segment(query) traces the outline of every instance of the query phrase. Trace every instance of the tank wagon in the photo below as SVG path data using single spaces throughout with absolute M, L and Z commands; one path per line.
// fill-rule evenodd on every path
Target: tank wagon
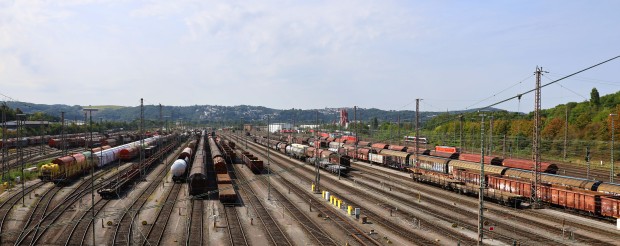
M 194 149 L 196 145 L 196 140 L 192 140 L 188 145 L 188 147 L 185 147 L 178 157 L 171 166 L 170 170 L 172 174 L 172 181 L 178 183 L 185 182 L 187 178 L 187 174 L 189 173 L 190 163 L 192 163 L 192 158 L 194 153 Z

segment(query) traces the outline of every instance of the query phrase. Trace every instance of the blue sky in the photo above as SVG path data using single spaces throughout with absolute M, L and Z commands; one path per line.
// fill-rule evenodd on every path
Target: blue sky
M 275 108 L 372 107 L 391 110 L 415 109 L 414 98 L 423 98 L 421 109 L 425 111 L 456 110 L 489 105 L 534 87 L 533 71 L 538 65 L 550 72 L 542 78 L 545 83 L 620 54 L 619 1 L 266 1 L 116 1 L 94 0 L 40 1 L 0 1 L 0 93 L 15 99 L 35 103 L 81 105 L 137 105 L 142 97 L 147 104 L 182 105 L 258 105 Z M 542 89 L 542 104 L 544 108 L 571 101 L 585 101 L 594 86 L 603 95 L 620 90 L 620 58 L 555 85 Z M 512 101 L 497 106 L 509 110 L 529 111 L 534 107 L 533 95 L 525 95 L 520 102 Z

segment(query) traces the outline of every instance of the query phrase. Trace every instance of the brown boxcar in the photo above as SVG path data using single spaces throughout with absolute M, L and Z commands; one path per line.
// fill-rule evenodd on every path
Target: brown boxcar
M 541 200 L 556 205 L 563 207 L 584 211 L 588 212 L 592 214 L 596 214 L 600 209 L 601 204 L 600 198 L 601 194 L 597 192 L 588 191 L 577 189 L 573 190 L 568 187 L 550 186 L 541 186 L 541 194 L 542 192 Z
M 530 160 L 516 159 L 504 159 L 502 163 L 503 166 L 528 170 L 534 170 L 535 162 Z M 545 162 L 541 162 L 541 172 L 555 174 L 557 173 L 558 167 L 556 164 L 549 163 Z
M 458 159 L 459 157 L 459 153 L 457 152 L 452 153 L 446 152 L 444 152 L 432 150 L 429 153 L 429 155 L 434 156 L 451 159 Z
M 480 162 L 480 155 L 476 154 L 467 154 L 461 153 L 458 158 L 460 160 L 474 162 Z M 500 157 L 491 156 L 484 156 L 484 164 L 488 164 L 500 166 L 502 165 L 503 158 L 502 160 Z
M 388 149 L 389 147 L 389 145 L 382 143 L 375 143 L 370 146 L 374 149 Z
M 612 217 L 620 219 L 620 196 L 602 196 L 600 197 L 601 201 L 601 215 L 609 217 Z
M 217 174 L 216 176 L 218 185 L 219 184 L 232 184 L 232 181 L 229 175 L 230 174 Z
M 389 148 L 389 150 L 399 151 L 403 152 L 407 152 L 408 147 L 404 146 L 394 145 L 390 145 Z
M 235 203 L 237 199 L 237 195 L 234 188 L 232 184 L 218 184 L 219 198 L 222 204 L 223 203 Z
M 531 183 L 529 179 L 511 178 L 505 176 L 493 175 L 487 175 L 488 180 L 487 183 L 489 187 L 497 189 L 526 197 L 531 197 Z

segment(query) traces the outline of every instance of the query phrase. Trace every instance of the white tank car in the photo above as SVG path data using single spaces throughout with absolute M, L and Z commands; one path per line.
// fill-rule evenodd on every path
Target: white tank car
M 174 177 L 177 177 L 185 175 L 187 165 L 186 161 L 182 159 L 178 159 L 172 164 L 171 168 L 171 172 Z

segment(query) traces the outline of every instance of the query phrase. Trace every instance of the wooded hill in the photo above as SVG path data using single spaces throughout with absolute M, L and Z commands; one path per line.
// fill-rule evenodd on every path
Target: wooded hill
M 559 105 L 553 108 L 541 110 L 541 136 L 542 140 L 541 147 L 543 157 L 549 159 L 564 159 L 564 146 L 566 137 L 566 154 L 568 159 L 575 162 L 584 162 L 587 147 L 591 148 L 591 160 L 605 164 L 610 161 L 612 114 L 620 113 L 620 92 L 600 97 L 597 89 L 593 88 L 591 92 L 591 97 L 589 101 L 568 103 Z M 531 148 L 534 126 L 534 113 L 522 114 L 503 111 L 491 113 L 486 112 L 485 127 L 485 138 L 488 149 L 491 132 L 493 151 L 495 155 L 518 155 L 522 157 L 531 156 Z M 428 121 L 425 125 L 425 132 L 437 144 L 461 146 L 460 137 L 460 126 L 459 115 L 453 114 L 442 114 Z M 463 120 L 463 150 L 480 153 L 481 117 L 476 113 L 462 114 Z M 617 138 L 620 119 L 617 114 L 614 118 L 614 133 Z M 493 118 L 491 127 L 491 115 Z

